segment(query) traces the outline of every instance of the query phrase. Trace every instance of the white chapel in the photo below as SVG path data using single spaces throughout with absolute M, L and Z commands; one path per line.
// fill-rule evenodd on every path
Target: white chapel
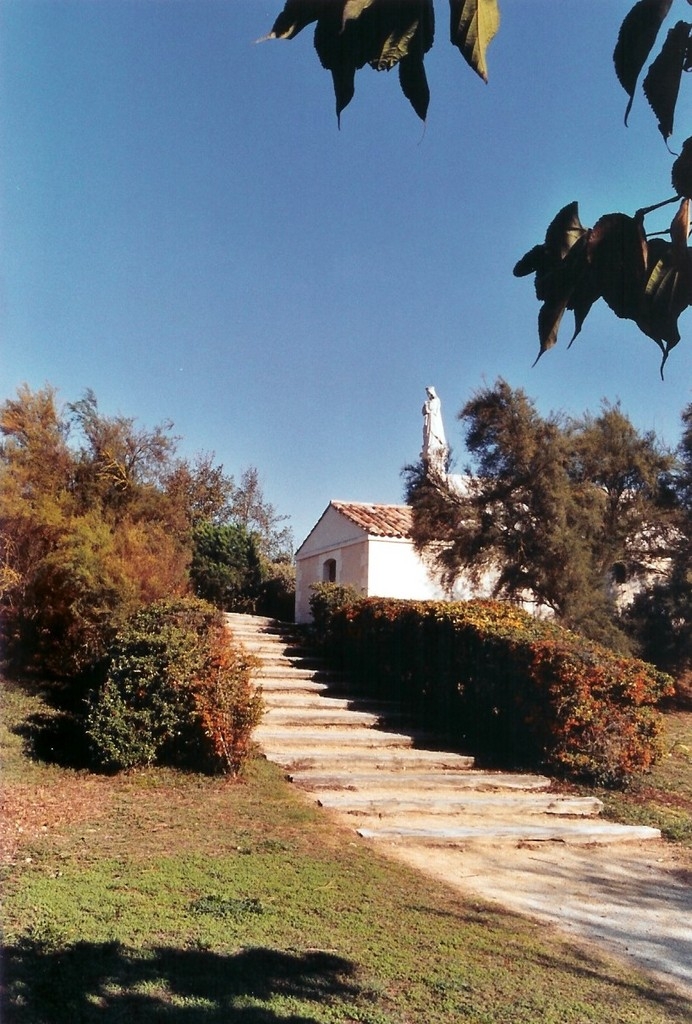
M 332 500 L 296 553 L 296 622 L 305 623 L 311 620 L 310 604 L 311 588 L 317 582 L 334 582 L 355 587 L 362 595 L 423 600 L 449 598 L 435 571 L 416 550 L 411 539 L 412 511 L 408 505 L 378 504 Z M 428 387 L 423 413 L 423 445 L 421 456 L 429 472 L 445 476 L 448 450 L 442 421 L 440 401 L 433 387 Z M 472 596 L 456 590 L 455 597 Z

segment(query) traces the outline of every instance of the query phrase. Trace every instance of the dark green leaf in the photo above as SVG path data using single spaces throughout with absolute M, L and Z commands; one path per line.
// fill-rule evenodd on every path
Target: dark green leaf
M 647 244 L 641 223 L 619 212 L 603 216 L 591 230 L 587 251 L 595 285 L 607 303 L 617 316 L 636 320 L 646 279 Z
M 533 273 L 540 273 L 544 272 L 546 268 L 547 256 L 544 244 L 538 244 L 526 253 L 516 264 L 513 270 L 514 276 L 519 277 L 527 276 Z
M 673 164 L 671 177 L 673 186 L 678 196 L 692 197 L 692 138 L 688 138 L 683 144 L 680 154 Z
M 390 70 L 409 54 L 412 40 L 418 26 L 418 20 L 407 21 L 406 26 L 394 26 L 378 48 L 377 55 L 369 62 L 376 71 Z
M 317 20 L 326 9 L 335 5 L 328 0 L 287 0 L 283 10 L 276 20 L 267 38 L 272 39 L 292 39 L 310 23 Z
M 541 300 L 547 299 L 545 282 L 574 245 L 582 236 L 586 230 L 579 220 L 577 201 L 567 205 L 560 210 L 548 227 L 544 243 L 534 247 L 521 258 L 514 267 L 514 276 L 525 276 L 531 273 L 537 274 L 535 284 L 537 297 Z
M 514 276 L 525 276 L 534 272 L 540 275 L 553 268 L 556 263 L 562 259 L 586 230 L 579 219 L 577 202 L 572 202 L 561 209 L 547 228 L 544 244 L 535 246 L 518 261 L 514 268 Z
M 630 97 L 625 116 L 625 124 L 630 112 L 639 75 L 654 43 L 661 25 L 670 10 L 672 0 L 639 0 L 625 18 L 621 26 L 613 56 L 616 73 L 621 85 Z
M 336 104 L 336 111 L 338 123 L 340 127 L 340 114 L 350 102 L 353 97 L 355 90 L 355 69 L 346 62 L 332 70 L 332 75 Z
M 564 312 L 578 305 L 581 318 L 579 329 L 588 310 L 583 308 L 584 304 L 578 297 L 582 291 L 585 295 L 584 283 L 589 275 L 589 266 L 587 258 L 587 245 L 590 233 L 585 231 L 565 256 L 558 261 L 541 279 L 539 298 L 543 298 L 543 304 L 539 312 L 538 323 L 540 348 L 538 358 L 557 343 L 559 329 Z M 536 287 L 537 295 L 539 291 L 539 279 L 537 274 Z
M 452 44 L 457 47 L 468 64 L 485 82 L 489 79 L 486 58 L 487 48 L 497 32 L 500 24 L 500 15 L 497 0 L 450 0 L 450 36 Z
M 575 313 L 575 328 L 570 344 L 579 333 L 590 308 L 600 296 L 587 256 L 587 249 L 590 233 L 579 220 L 578 203 L 574 202 L 562 207 L 548 227 L 544 243 L 534 247 L 519 260 L 514 269 L 515 276 L 524 276 L 535 272 L 535 286 L 537 298 L 543 303 L 538 320 L 540 348 L 538 358 L 556 344 L 561 320 L 567 308 Z
M 643 84 L 645 94 L 658 120 L 658 128 L 666 141 L 673 132 L 674 116 L 682 72 L 687 58 L 691 25 L 682 21 L 670 30 L 660 53 L 649 69 Z
M 399 77 L 402 90 L 404 94 L 421 120 L 425 120 L 429 103 L 430 93 L 422 57 L 410 55 L 399 62 Z
M 421 117 L 425 116 L 429 94 L 422 64 L 423 55 L 432 45 L 434 24 L 432 0 L 419 0 L 403 3 L 390 0 L 347 0 L 347 3 L 330 3 L 319 16 L 315 32 L 315 48 L 322 65 L 332 73 L 338 117 L 353 97 L 355 72 L 368 63 L 377 70 L 388 70 L 410 57 L 412 62 L 402 71 L 400 78 L 403 91 Z
M 593 305 L 601 296 L 597 283 L 594 279 L 591 268 L 587 266 L 575 286 L 568 308 L 574 311 L 574 331 L 569 343 L 569 347 L 581 332 L 585 319 Z
M 549 226 L 546 233 L 545 246 L 549 254 L 562 259 L 586 230 L 579 219 L 578 202 L 572 202 L 561 209 Z
M 432 47 L 434 36 L 434 12 L 432 0 L 426 0 L 418 6 L 418 24 L 409 48 L 409 54 L 399 62 L 399 77 L 402 90 L 420 118 L 425 120 L 429 103 L 430 95 L 424 64 L 424 55 Z
M 408 55 L 421 57 L 431 48 L 434 31 L 434 14 L 431 0 L 409 0 L 405 2 L 398 0 L 371 0 L 363 10 L 358 23 L 359 30 L 362 34 L 362 45 L 368 63 L 376 70 L 390 70 Z M 345 21 L 345 31 L 352 27 Z M 346 7 L 347 12 L 351 5 L 347 2 Z
M 357 45 L 359 41 L 356 33 L 343 31 L 342 4 L 331 4 L 318 21 L 315 29 L 314 42 L 315 49 L 323 67 L 332 73 L 336 104 L 337 117 L 340 122 L 340 115 L 353 97 L 355 88 L 355 71 L 365 63 Z

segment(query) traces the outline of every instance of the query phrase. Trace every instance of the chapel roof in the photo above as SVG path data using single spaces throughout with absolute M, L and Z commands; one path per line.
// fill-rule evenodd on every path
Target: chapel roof
M 380 504 L 353 502 L 347 502 L 332 500 L 330 505 L 358 526 L 364 529 L 369 535 L 385 537 L 406 538 L 410 536 L 412 524 L 412 509 L 406 505 Z

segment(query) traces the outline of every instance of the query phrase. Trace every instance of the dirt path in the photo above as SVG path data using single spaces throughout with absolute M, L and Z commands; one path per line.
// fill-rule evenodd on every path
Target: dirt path
M 488 847 L 463 851 L 407 845 L 388 848 L 393 856 L 463 891 L 550 924 L 571 937 L 595 943 L 647 970 L 671 987 L 692 999 L 692 857 L 662 843 L 646 844 L 646 849 L 623 846 L 605 848 L 579 847 L 550 843 L 528 844 L 520 848 Z

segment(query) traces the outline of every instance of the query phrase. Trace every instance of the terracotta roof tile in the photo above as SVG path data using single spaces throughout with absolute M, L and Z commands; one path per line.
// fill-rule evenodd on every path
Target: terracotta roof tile
M 410 507 L 405 505 L 391 505 L 336 501 L 332 500 L 330 505 L 360 527 L 366 530 L 368 534 L 375 536 L 403 538 L 409 538 L 412 524 L 412 511 Z

